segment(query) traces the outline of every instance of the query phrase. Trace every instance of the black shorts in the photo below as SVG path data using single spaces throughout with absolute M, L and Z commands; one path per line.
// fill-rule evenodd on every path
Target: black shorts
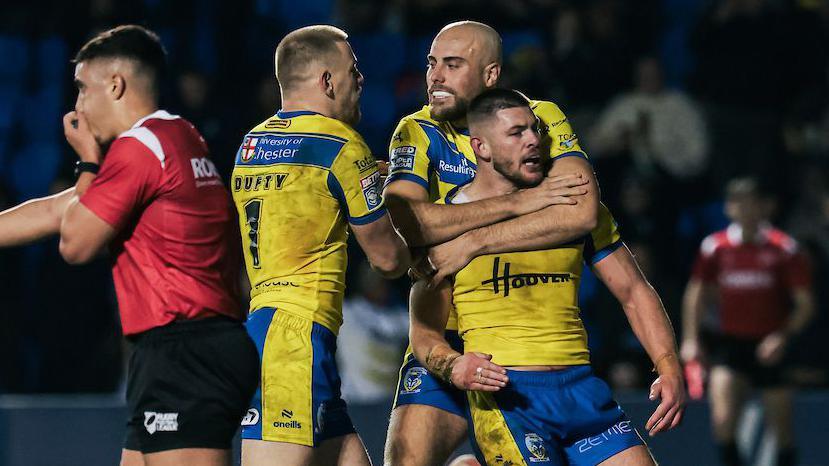
M 759 388 L 771 388 L 785 386 L 785 381 L 783 374 L 783 363 L 770 366 L 761 365 L 757 357 L 757 349 L 762 339 L 744 338 L 721 334 L 708 333 L 704 337 L 704 343 L 709 364 L 712 366 L 719 365 L 725 366 L 746 377 L 753 386 Z
M 230 449 L 232 440 L 246 411 L 259 382 L 259 357 L 255 346 L 240 322 L 220 317 L 199 320 L 179 322 L 147 331 L 132 339 L 135 345 L 129 366 L 127 400 L 129 415 L 125 449 L 149 453 L 184 448 Z

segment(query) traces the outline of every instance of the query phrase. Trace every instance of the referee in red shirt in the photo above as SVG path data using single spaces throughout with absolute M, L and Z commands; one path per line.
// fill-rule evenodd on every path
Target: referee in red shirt
M 129 410 L 128 430 L 121 465 L 230 465 L 230 444 L 259 381 L 259 354 L 242 326 L 243 314 L 237 302 L 237 278 L 240 266 L 235 217 L 229 196 L 211 160 L 204 140 L 190 122 L 158 108 L 159 83 L 166 57 L 157 35 L 139 26 L 121 26 L 95 36 L 77 53 L 75 75 L 78 94 L 75 110 L 64 117 L 65 136 L 79 157 L 75 187 L 50 197 L 33 200 L 0 214 L 0 247 L 24 244 L 59 232 L 61 255 L 71 264 L 87 263 L 108 244 L 124 335 L 135 344 L 128 373 L 127 403 Z
M 791 393 L 782 376 L 784 355 L 790 338 L 800 333 L 813 317 L 814 306 L 808 262 L 793 239 L 783 232 L 772 227 L 767 221 L 772 209 L 772 201 L 761 189 L 759 182 L 751 177 L 732 180 L 727 186 L 725 208 L 727 215 L 732 222 L 727 229 L 711 234 L 703 242 L 684 297 L 682 358 L 687 361 L 703 360 L 711 366 L 709 388 L 713 430 L 723 464 L 728 466 L 746 464 L 740 460 L 735 442 L 736 424 L 750 388 L 761 389 L 767 425 L 776 436 L 778 443 L 778 466 L 795 465 L 794 439 L 791 417 Z M 700 336 L 702 316 L 712 305 L 718 308 L 719 328 Z

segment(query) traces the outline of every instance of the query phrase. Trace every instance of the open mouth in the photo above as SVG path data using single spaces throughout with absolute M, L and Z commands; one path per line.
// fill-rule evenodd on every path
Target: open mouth
M 430 92 L 430 95 L 433 101 L 440 101 L 448 98 L 453 96 L 453 94 L 449 92 L 441 90 L 434 90 Z
M 535 155 L 524 159 L 522 162 L 522 165 L 531 169 L 537 169 L 541 167 L 542 163 L 541 156 Z

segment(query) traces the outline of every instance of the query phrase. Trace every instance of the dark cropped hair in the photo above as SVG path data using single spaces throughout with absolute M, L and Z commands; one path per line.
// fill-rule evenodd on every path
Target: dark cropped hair
M 767 182 L 759 177 L 755 176 L 742 176 L 730 180 L 725 187 L 725 191 L 726 197 L 734 197 L 747 195 L 757 199 L 768 199 L 773 198 L 773 194 Z
M 144 27 L 136 25 L 123 25 L 100 33 L 88 41 L 77 53 L 73 62 L 78 63 L 100 58 L 122 58 L 134 61 L 139 65 L 137 71 L 148 75 L 154 90 L 158 91 L 160 79 L 166 68 L 166 53 L 157 34 Z
M 473 99 L 469 106 L 467 113 L 468 124 L 473 125 L 481 122 L 491 117 L 500 110 L 512 108 L 525 107 L 531 110 L 529 101 L 524 95 L 517 91 L 508 89 L 500 89 L 496 88 L 487 90 L 482 93 Z

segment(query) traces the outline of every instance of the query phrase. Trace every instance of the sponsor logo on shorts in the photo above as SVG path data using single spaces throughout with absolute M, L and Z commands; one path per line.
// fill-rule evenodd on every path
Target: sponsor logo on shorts
M 422 383 L 422 376 L 426 374 L 427 370 L 422 367 L 414 367 L 407 370 L 403 380 L 403 387 L 400 393 L 403 394 L 409 394 L 418 393 L 421 391 L 420 387 Z
M 145 418 L 144 425 L 150 435 L 156 432 L 174 432 L 178 431 L 178 422 L 177 420 L 179 413 L 162 413 L 145 411 L 144 414 Z
M 245 426 L 250 426 L 258 424 L 260 419 L 260 414 L 258 410 L 254 408 L 249 408 L 240 425 Z
M 380 176 L 379 172 L 375 172 L 370 175 L 360 180 L 361 187 L 368 209 L 371 210 L 379 206 L 381 202 L 380 187 Z
M 416 149 L 412 146 L 401 146 L 392 150 L 391 157 L 391 163 L 390 172 L 393 172 L 401 170 L 413 170 L 415 154 Z
M 492 284 L 492 290 L 494 294 L 501 294 L 505 297 L 509 296 L 511 289 L 519 289 L 524 287 L 548 284 L 568 283 L 573 279 L 569 273 L 552 273 L 548 272 L 540 273 L 515 273 L 511 269 L 511 262 L 504 262 L 503 271 L 500 273 L 500 257 L 495 257 L 493 264 L 493 273 L 491 278 L 481 282 L 481 285 Z
M 288 421 L 279 421 L 273 422 L 273 427 L 281 428 L 296 429 L 301 429 L 302 425 L 299 421 L 295 420 Z M 293 410 L 286 409 L 282 409 L 280 415 L 281 413 L 282 418 L 288 419 L 292 419 L 293 415 Z
M 543 439 L 536 433 L 529 433 L 525 435 L 525 445 L 533 457 L 528 459 L 532 462 L 549 462 L 550 459 L 546 450 Z
M 633 432 L 633 428 L 630 425 L 630 420 L 624 420 L 610 427 L 610 428 L 598 435 L 585 438 L 577 441 L 576 444 L 579 453 L 584 453 L 603 444 L 615 436 L 624 435 Z

